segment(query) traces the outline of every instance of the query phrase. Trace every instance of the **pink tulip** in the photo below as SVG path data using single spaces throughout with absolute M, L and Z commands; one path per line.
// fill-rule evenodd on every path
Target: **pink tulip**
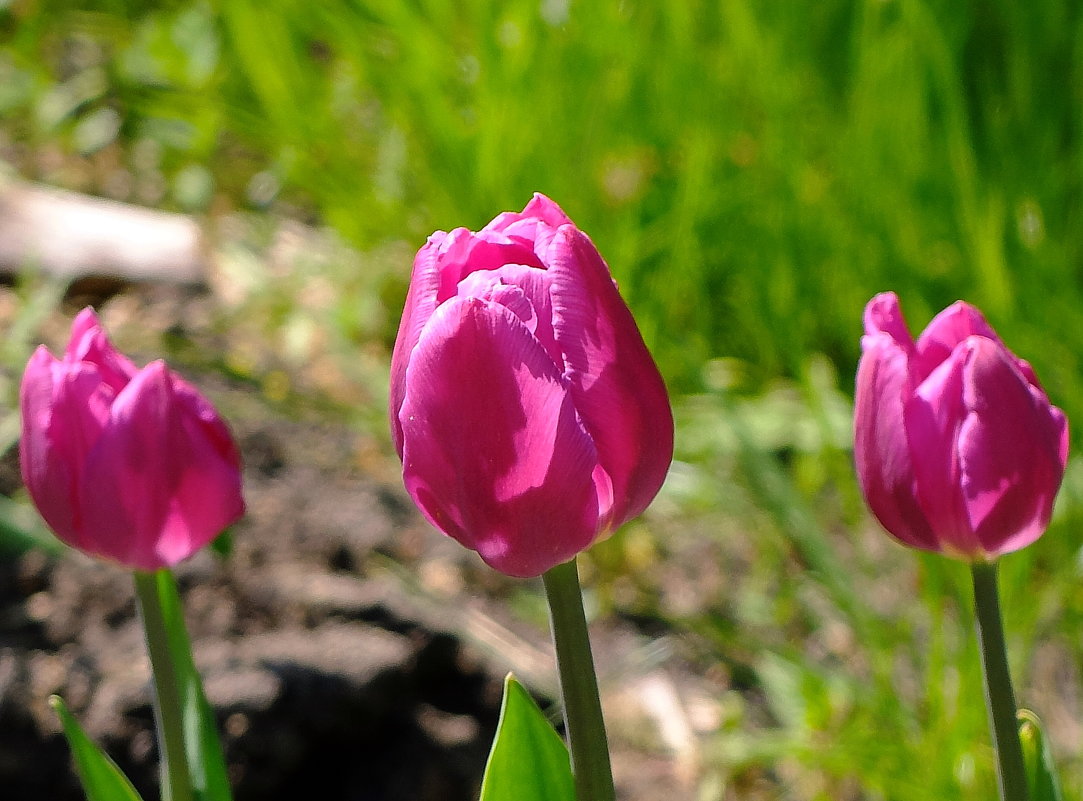
M 243 514 L 239 454 L 228 429 L 209 402 L 159 360 L 140 370 L 110 344 L 92 309 L 83 310 L 73 322 L 71 338 L 62 359 L 55 359 L 43 345 L 30 358 L 21 387 L 22 433 L 20 452 L 23 478 L 40 513 L 59 538 L 75 548 L 132 568 L 149 571 L 174 565 L 197 551 Z
M 589 238 L 548 198 L 537 194 L 521 213 L 502 213 L 477 234 L 464 228 L 433 234 L 418 253 L 391 363 L 390 421 L 408 492 L 432 524 L 479 554 L 489 565 L 510 576 L 535 576 L 574 557 L 600 537 L 642 512 L 660 489 L 672 457 L 673 419 L 664 384 L 628 309 L 620 297 L 606 265 Z
M 863 353 L 857 375 L 855 421 L 855 458 L 860 484 L 870 507 L 883 526 L 902 543 L 971 561 L 989 561 L 1030 544 L 1045 531 L 1066 463 L 1068 444 L 1067 420 L 1061 410 L 1051 405 L 1029 364 L 1010 353 L 977 309 L 960 301 L 939 314 L 915 342 L 908 331 L 895 293 L 882 293 L 869 302 L 864 317 Z

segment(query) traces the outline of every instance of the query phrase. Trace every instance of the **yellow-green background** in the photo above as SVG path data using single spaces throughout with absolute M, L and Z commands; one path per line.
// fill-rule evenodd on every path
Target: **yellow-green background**
M 620 0 L 245 0 L 87 3 L 0 1 L 0 156 L 23 177 L 199 215 L 209 224 L 240 212 L 256 228 L 289 218 L 334 230 L 356 260 L 329 260 L 262 286 L 246 309 L 273 347 L 314 328 L 368 403 L 355 419 L 381 436 L 384 370 L 414 250 L 434 228 L 480 227 L 498 211 L 521 208 L 534 190 L 548 193 L 592 236 L 612 268 L 672 389 L 678 414 L 677 466 L 656 512 L 594 556 L 600 588 L 652 585 L 627 574 L 655 568 L 652 556 L 692 537 L 717 539 L 727 588 L 700 608 L 675 611 L 646 591 L 616 601 L 711 646 L 703 661 L 726 664 L 763 698 L 772 715 L 767 726 L 748 722 L 740 693 L 725 700 L 722 733 L 706 747 L 703 792 L 765 774 L 776 798 L 988 799 L 992 791 L 991 761 L 963 567 L 885 546 L 862 508 L 849 467 L 848 410 L 865 301 L 879 290 L 896 290 L 914 327 L 959 297 L 979 305 L 1012 348 L 1033 363 L 1053 400 L 1082 421 L 1083 253 L 1083 7 L 1075 0 Z M 1079 539 L 1083 474 L 1072 468 L 1053 529 L 1036 546 L 1005 561 L 1003 579 L 1009 640 L 1022 700 L 1049 717 L 1082 710 L 1037 692 L 1040 642 L 1078 697 L 1083 618 Z M 1064 723 L 1053 738 L 1070 799 L 1083 790 L 1080 734 Z M 318 279 L 334 286 L 330 308 L 315 317 L 296 302 L 301 288 Z M 14 371 L 22 342 L 4 345 Z

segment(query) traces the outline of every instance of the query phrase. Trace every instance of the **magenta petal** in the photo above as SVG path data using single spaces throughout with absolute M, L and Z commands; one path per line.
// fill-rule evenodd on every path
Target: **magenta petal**
M 78 477 L 88 456 L 109 418 L 109 408 L 114 396 L 112 388 L 103 382 L 98 368 L 94 364 L 55 360 L 43 345 L 37 350 L 28 363 L 21 389 L 22 433 L 20 451 L 24 480 L 42 516 L 62 541 L 79 548 L 86 546 L 86 536 L 81 519 L 81 491 Z
M 914 343 L 905 325 L 896 295 L 883 292 L 867 304 L 855 404 L 855 457 L 862 488 L 870 507 L 890 533 L 905 543 L 967 560 L 989 560 L 1028 545 L 1040 536 L 1048 523 L 1067 459 L 1068 441 L 1067 422 L 1061 410 L 1051 406 L 1029 364 L 1009 352 L 976 308 L 960 301 L 938 315 Z
M 162 362 L 155 362 L 143 369 L 113 403 L 110 422 L 88 460 L 84 484 L 87 530 L 99 534 L 96 552 L 126 564 L 148 570 L 175 565 L 211 541 L 244 513 L 239 455 L 228 429 L 209 403 L 184 381 L 172 375 Z
M 864 326 L 866 335 L 872 336 L 878 333 L 884 333 L 888 335 L 909 354 L 913 348 L 913 341 L 902 313 L 897 295 L 893 292 L 885 292 L 877 295 L 867 304 L 864 313 Z
M 46 469 L 47 461 L 44 454 L 50 446 L 47 435 L 51 420 L 54 388 L 54 377 L 53 366 L 57 361 L 44 346 L 39 346 L 32 355 L 26 367 L 20 389 L 20 406 L 22 418 L 22 434 L 20 442 L 22 453 L 22 466 L 25 483 L 33 490 Z
M 953 351 L 952 357 L 935 369 L 916 390 L 904 406 L 904 417 L 909 446 L 909 452 L 915 475 L 918 501 L 943 550 L 948 549 L 959 555 L 974 555 L 980 548 L 968 519 L 960 485 L 960 466 L 956 446 L 959 430 L 966 415 L 963 392 L 963 376 L 967 355 L 965 345 Z
M 187 459 L 197 455 L 185 440 L 185 415 L 177 403 L 170 373 L 162 362 L 154 362 L 139 372 L 115 401 L 111 410 L 111 419 L 88 458 L 82 486 L 86 530 L 97 535 L 89 550 L 138 569 L 153 570 L 171 566 L 195 552 L 221 531 L 187 531 L 178 523 L 185 510 L 177 508 L 178 489 L 186 485 Z M 219 488 L 206 498 L 213 505 L 212 498 L 221 492 Z
M 563 211 L 557 203 L 542 193 L 535 193 L 522 212 L 516 213 L 510 212 L 502 213 L 487 226 L 485 230 L 495 230 L 506 231 L 517 223 L 531 223 L 538 221 L 554 229 L 554 230 L 564 225 L 574 225 L 572 221 Z
M 585 426 L 597 446 L 601 463 L 611 478 L 617 505 L 612 511 L 612 524 L 614 528 L 642 512 L 661 488 L 673 456 L 673 419 L 665 385 L 624 301 L 620 298 L 607 267 L 588 237 L 570 226 L 563 226 L 553 240 L 549 253 L 556 340 L 564 352 L 573 399 Z
M 475 297 L 496 302 L 507 307 L 523 321 L 546 350 L 560 371 L 564 371 L 564 358 L 553 328 L 553 304 L 551 294 L 552 275 L 549 271 L 518 264 L 509 264 L 493 271 L 481 271 L 473 273 L 460 283 L 458 295 L 462 297 Z M 519 299 L 529 302 L 530 312 L 526 315 Z
M 919 382 L 939 364 L 948 358 L 956 346 L 971 336 L 980 336 L 1000 344 L 1000 339 L 978 309 L 962 301 L 958 301 L 951 306 L 943 310 L 929 323 L 916 342 L 917 356 L 915 363 L 916 380 Z
M 495 303 L 506 308 L 522 321 L 533 335 L 538 323 L 538 316 L 532 303 L 522 288 L 513 284 L 494 282 L 490 278 L 494 273 L 490 271 L 474 272 L 460 283 L 460 297 L 470 297 Z
M 983 552 L 991 557 L 1023 548 L 1041 536 L 1048 523 L 1064 467 L 1063 437 L 1067 430 L 1062 413 L 1052 414 L 1045 398 L 1034 392 L 1010 356 L 996 341 L 974 336 L 966 341 L 968 356 L 964 373 L 964 401 L 968 414 L 959 431 L 959 456 L 963 490 L 970 526 L 979 538 Z
M 410 284 L 392 356 L 389 392 L 389 415 L 394 443 L 401 459 L 402 452 L 402 432 L 397 416 L 405 394 L 405 374 L 410 355 L 417 343 L 422 329 L 437 307 L 441 277 L 439 264 L 440 250 L 448 234 L 438 232 L 433 234 L 416 255 Z
M 937 540 L 915 498 L 915 479 L 903 420 L 905 395 L 908 384 L 908 353 L 887 332 L 863 337 L 863 354 L 858 369 L 855 398 L 854 427 L 854 457 L 860 484 L 870 507 L 885 529 L 907 545 L 937 551 Z
M 171 451 L 184 467 L 173 490 L 171 511 L 157 545 L 157 552 L 163 563 L 174 564 L 186 558 L 212 540 L 244 514 L 240 457 L 230 431 L 207 400 L 180 378 L 173 377 L 172 381 L 180 426 L 170 432 L 173 443 Z
M 157 541 L 170 511 L 172 493 L 179 477 L 180 463 L 172 454 L 173 439 L 168 432 L 179 424 L 169 373 L 162 362 L 155 362 L 140 371 L 114 401 L 110 420 L 86 462 L 82 488 L 86 529 L 97 534 L 91 551 L 138 569 L 153 570 L 166 566 L 157 555 Z
M 442 305 L 430 320 L 411 359 L 406 376 L 407 391 L 399 415 L 403 433 L 404 480 L 408 491 L 433 525 L 473 549 L 493 568 L 513 576 L 534 576 L 569 559 L 592 542 L 599 528 L 599 500 L 594 475 L 598 462 L 595 446 L 578 421 L 567 387 L 552 361 L 519 319 L 507 309 L 480 299 L 455 299 Z
M 1050 406 L 1050 425 L 1052 429 L 1051 437 L 1057 442 L 1058 462 L 1061 469 L 1061 478 L 1063 478 L 1063 472 L 1066 466 L 1069 448 L 1069 428 L 1067 419 L 1062 410 L 1054 406 Z
M 1000 339 L 979 310 L 973 306 L 963 301 L 958 301 L 936 315 L 930 322 L 919 337 L 917 342 L 919 349 L 924 353 L 930 353 L 935 350 L 939 352 L 942 361 L 961 343 L 971 336 L 979 336 L 1000 344 Z
M 507 264 L 521 264 L 540 269 L 542 265 L 530 247 L 508 240 L 501 234 L 495 234 L 492 239 L 487 239 L 464 228 L 459 228 L 449 233 L 435 232 L 415 257 L 409 290 L 400 323 L 392 356 L 389 395 L 389 414 L 393 439 L 400 457 L 402 453 L 402 434 L 398 414 L 405 392 L 405 370 L 422 329 L 439 304 L 455 296 L 460 282 L 474 272 L 496 270 Z
M 497 216 L 482 232 L 498 231 L 510 239 L 519 241 L 528 246 L 545 262 L 545 256 L 556 233 L 561 226 L 574 224 L 554 201 L 539 193 L 536 193 L 521 213 L 504 213 Z
M 555 230 L 564 225 L 575 225 L 557 203 L 541 193 L 535 193 L 522 212 L 503 212 L 486 225 L 482 232 L 501 232 L 530 241 L 535 241 L 534 233 L 539 223 Z
M 552 200 L 537 194 L 522 212 L 501 214 L 476 234 L 459 228 L 424 247 L 415 262 L 415 278 L 428 283 L 423 291 L 411 294 L 397 340 L 392 368 L 390 406 L 393 436 L 404 463 L 404 479 L 416 502 L 435 525 L 479 551 L 492 566 L 512 575 L 533 575 L 572 556 L 602 534 L 640 512 L 658 492 L 672 456 L 673 422 L 664 384 L 599 254 Z M 525 522 L 523 508 L 550 520 L 542 526 Z M 418 298 L 430 298 L 434 282 L 436 310 L 421 307 Z M 532 535 L 517 541 L 512 531 L 525 526 Z M 571 511 L 560 512 L 559 496 Z
M 152 570 L 172 565 L 193 553 L 243 512 L 239 458 L 228 429 L 207 401 L 158 361 L 140 371 L 112 346 L 90 308 L 76 318 L 63 360 L 56 360 L 42 347 L 28 361 L 20 395 L 23 426 L 20 451 L 24 479 L 41 514 L 60 539 L 81 550 L 138 569 Z
M 502 233 L 474 233 L 461 227 L 451 233 L 441 248 L 439 258 L 441 279 L 438 300 L 442 302 L 456 295 L 459 282 L 468 275 L 479 270 L 496 270 L 507 264 L 521 264 L 538 268 L 543 267 L 530 244 L 510 239 Z
M 88 307 L 80 312 L 73 322 L 71 334 L 65 355 L 65 362 L 81 361 L 93 364 L 97 367 L 102 380 L 116 392 L 120 391 L 139 370 L 136 366 L 113 346 L 101 325 L 93 309 Z
M 101 325 L 93 307 L 87 306 L 80 311 L 73 320 L 71 327 L 68 348 L 69 354 L 78 348 L 88 334 L 93 335 L 101 330 Z
M 79 450 L 80 445 L 67 430 L 63 418 L 54 416 L 54 393 L 58 393 L 57 381 L 63 382 L 65 378 L 63 369 L 54 369 L 62 365 L 41 345 L 29 360 L 20 389 L 20 403 L 22 418 L 22 431 L 19 445 L 22 478 L 43 518 L 62 540 L 76 547 L 81 545 L 78 532 L 76 476 L 73 471 L 69 452 Z M 50 429 L 59 432 L 59 442 L 54 444 Z M 81 439 L 81 431 L 74 434 Z
M 542 193 L 535 193 L 522 212 L 523 217 L 535 217 L 542 220 L 555 229 L 565 225 L 575 225 L 557 203 Z

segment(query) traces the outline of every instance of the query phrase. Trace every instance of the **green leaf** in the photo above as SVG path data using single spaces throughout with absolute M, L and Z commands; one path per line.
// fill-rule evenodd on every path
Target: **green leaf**
M 52 696 L 49 701 L 60 719 L 64 733 L 72 752 L 77 770 L 88 801 L 141 801 L 140 796 L 127 778 L 110 758 L 89 738 L 58 696 Z
M 524 688 L 509 674 L 506 679 L 500 719 L 483 780 L 480 801 L 576 801 L 570 758 L 566 746 Z
M 1036 714 L 1026 709 L 1020 709 L 1017 714 L 1019 725 L 1019 733 L 1024 755 L 1030 801 L 1062 801 L 1061 791 L 1047 740 L 1042 730 L 1040 721 Z
M 232 553 L 233 547 L 232 528 L 227 528 L 213 540 L 210 545 L 211 550 L 216 556 L 224 559 L 229 557 Z
M 58 554 L 64 551 L 64 547 L 42 522 L 40 517 L 30 505 L 13 500 L 0 494 L 0 558 L 16 556 L 36 548 L 51 554 Z M 3 444 L 0 440 L 0 451 Z M 0 421 L 0 429 L 4 425 Z
M 214 714 L 204 694 L 200 677 L 195 668 L 183 615 L 183 610 L 173 574 L 168 570 L 159 570 L 155 574 L 157 592 L 166 630 L 171 660 L 175 668 L 182 711 L 185 745 L 192 786 L 198 801 L 231 801 L 232 797 Z

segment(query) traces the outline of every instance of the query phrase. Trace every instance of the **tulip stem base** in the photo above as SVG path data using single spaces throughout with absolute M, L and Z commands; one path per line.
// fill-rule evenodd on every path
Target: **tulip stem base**
M 1010 676 L 997 587 L 997 567 L 995 563 L 975 563 L 971 566 L 974 590 L 977 633 L 982 660 L 986 702 L 998 765 L 998 784 L 1002 801 L 1028 801 L 1028 790 L 1024 760 L 1019 736 L 1016 704 Z
M 154 712 L 161 764 L 162 801 L 192 801 L 193 793 L 185 746 L 183 705 L 179 690 L 180 682 L 170 651 L 168 626 L 158 587 L 158 573 L 136 570 L 133 574 L 137 602 L 143 627 L 152 670 L 155 694 L 154 701 Z
M 578 801 L 614 801 L 615 792 L 610 764 L 607 739 L 586 622 L 575 559 L 544 572 L 543 577 L 550 613 L 550 622 L 556 651 L 567 738 Z

